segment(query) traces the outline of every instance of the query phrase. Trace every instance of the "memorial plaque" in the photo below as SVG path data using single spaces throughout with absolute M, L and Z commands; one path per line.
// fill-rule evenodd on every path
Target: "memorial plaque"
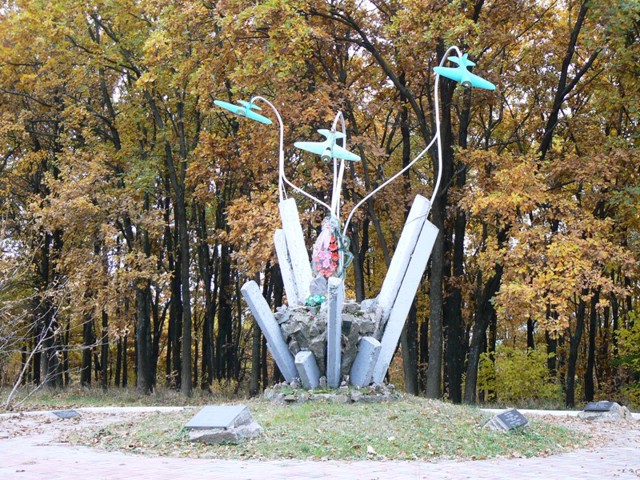
M 515 408 L 494 416 L 491 420 L 489 420 L 485 426 L 496 431 L 508 432 L 520 428 L 528 427 L 528 420 L 519 412 Z
M 589 402 L 584 409 L 585 412 L 609 412 L 613 406 L 613 402 L 609 401 L 599 401 L 595 402 Z
M 74 410 L 62 410 L 60 411 L 53 411 L 52 413 L 56 416 L 61 419 L 67 419 L 79 417 L 82 415 L 80 413 Z
M 185 429 L 189 430 L 212 429 L 229 429 L 245 423 L 251 416 L 245 405 L 236 405 L 232 406 L 205 406 L 185 425 Z

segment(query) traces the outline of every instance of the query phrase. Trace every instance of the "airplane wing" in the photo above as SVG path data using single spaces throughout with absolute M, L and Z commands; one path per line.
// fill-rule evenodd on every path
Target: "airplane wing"
M 344 138 L 344 134 L 342 132 L 338 132 L 338 131 L 332 133 L 330 130 L 326 129 L 319 129 L 317 131 L 328 139 L 330 139 L 332 134 L 334 139 L 340 139 Z
M 294 146 L 300 149 L 319 155 L 324 155 L 328 147 L 326 142 L 294 142 Z
M 435 67 L 433 71 L 437 74 L 458 82 L 461 82 L 462 78 L 462 72 L 460 68 L 440 67 Z
M 238 103 L 245 107 L 249 108 L 250 109 L 254 109 L 259 111 L 262 110 L 261 107 L 258 106 L 253 103 L 247 102 L 248 101 L 239 100 Z
M 256 113 L 251 110 L 247 108 L 248 109 L 242 109 L 242 113 L 238 114 L 242 116 L 246 116 L 246 117 L 268 125 L 272 124 L 272 121 L 266 117 L 257 113 Z
M 361 161 L 361 157 L 353 153 L 344 148 L 334 144 L 332 151 L 332 156 L 335 158 L 347 160 L 352 161 Z
M 249 118 L 268 125 L 273 122 L 271 120 L 259 114 L 252 111 L 248 105 L 244 106 L 240 106 L 227 102 L 218 100 L 214 100 L 214 104 L 231 112 L 239 116 Z M 259 108 L 254 105 L 255 108 Z M 244 102 L 240 101 L 243 103 L 248 103 Z
M 466 53 L 461 56 L 463 57 L 454 56 L 448 57 L 448 60 L 461 66 L 466 67 L 471 66 L 475 66 L 476 64 L 472 61 L 468 59 L 468 53 Z
M 495 90 L 495 85 L 488 81 L 474 74 L 469 72 L 468 74 L 470 80 L 472 84 L 472 86 L 483 89 L 491 90 Z
M 235 114 L 239 110 L 244 110 L 244 108 L 234 104 L 227 102 L 218 100 L 214 100 L 214 104 L 229 111 L 230 111 Z

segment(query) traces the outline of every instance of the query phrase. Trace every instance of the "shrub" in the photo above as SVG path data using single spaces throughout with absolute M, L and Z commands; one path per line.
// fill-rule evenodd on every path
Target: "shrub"
M 529 349 L 525 350 L 499 345 L 495 351 L 482 354 L 480 362 L 478 384 L 479 388 L 492 392 L 492 397 L 487 400 L 503 403 L 521 403 L 525 401 L 548 402 L 562 402 L 562 387 L 553 381 L 547 367 L 548 354 L 542 349 Z

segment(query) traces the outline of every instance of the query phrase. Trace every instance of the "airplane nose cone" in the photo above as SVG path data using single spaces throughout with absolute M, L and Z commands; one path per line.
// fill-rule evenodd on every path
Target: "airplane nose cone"
M 464 80 L 466 81 L 461 82 L 462 86 L 468 89 L 471 89 L 472 87 L 472 83 L 468 80 Z
M 326 148 L 321 156 L 321 160 L 328 162 L 331 160 L 331 150 L 332 149 L 328 148 L 327 149 Z

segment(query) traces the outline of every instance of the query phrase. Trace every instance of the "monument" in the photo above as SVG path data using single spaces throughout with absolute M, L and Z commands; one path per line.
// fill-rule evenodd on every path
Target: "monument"
M 263 97 L 255 96 L 249 102 L 241 101 L 239 105 L 216 100 L 215 104 L 237 115 L 269 125 L 271 120 L 261 114 L 257 101 L 265 102 L 276 114 L 280 127 L 278 192 L 282 228 L 274 231 L 274 243 L 288 304 L 274 315 L 270 310 L 256 282 L 250 280 L 240 289 L 267 341 L 268 347 L 287 383 L 299 378 L 305 388 L 316 388 L 324 376 L 329 387 L 336 388 L 348 377 L 352 385 L 361 387 L 384 380 L 439 231 L 427 218 L 440 185 L 442 166 L 442 145 L 439 115 L 439 85 L 440 75 L 459 82 L 466 88 L 475 87 L 494 90 L 493 84 L 468 71 L 468 67 L 475 65 L 455 47 L 450 47 L 435 70 L 436 75 L 434 93 L 435 105 L 436 131 L 432 140 L 413 161 L 359 201 L 351 211 L 343 225 L 340 218 L 342 185 L 346 162 L 359 162 L 361 157 L 348 150 L 344 116 L 338 111 L 331 128 L 318 130 L 325 140 L 317 142 L 294 142 L 295 147 L 320 156 L 323 161 L 333 163 L 333 183 L 329 205 L 291 182 L 285 174 L 283 139 L 284 128 L 280 114 L 273 104 Z M 360 304 L 345 301 L 345 272 L 351 261 L 347 231 L 355 211 L 370 198 L 413 166 L 435 144 L 437 145 L 438 169 L 431 198 L 415 197 L 379 295 Z M 294 197 L 287 198 L 287 188 L 309 199 L 327 211 L 310 258 L 300 222 L 298 208 Z M 459 66 L 443 67 L 447 59 Z M 447 57 L 454 50 L 458 56 Z M 341 120 L 341 131 L 336 128 Z

